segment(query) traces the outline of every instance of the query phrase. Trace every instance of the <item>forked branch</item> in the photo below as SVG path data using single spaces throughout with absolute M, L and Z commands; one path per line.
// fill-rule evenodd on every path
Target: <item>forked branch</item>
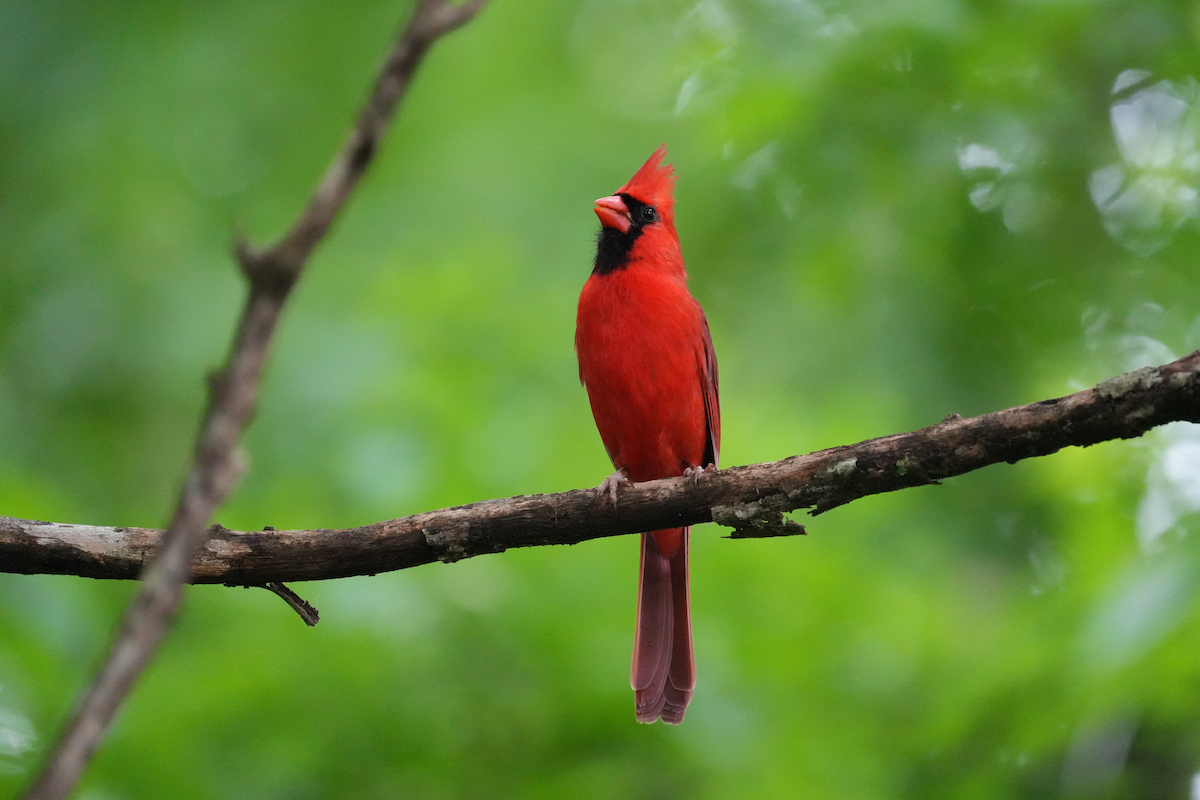
M 322 239 L 370 162 L 426 51 L 435 40 L 470 20 L 487 0 L 470 0 L 459 7 L 441 0 L 421 0 L 393 48 L 353 131 L 331 163 L 298 220 L 281 242 L 259 252 L 240 242 L 237 247 L 238 261 L 251 286 L 226 364 L 211 380 L 209 403 L 199 431 L 193 463 L 167 531 L 155 539 L 154 547 L 144 554 L 136 572 L 144 581 L 143 587 L 127 611 L 106 660 L 81 699 L 38 778 L 26 795 L 27 800 L 50 800 L 65 797 L 77 781 L 119 707 L 163 639 L 182 597 L 182 585 L 190 580 L 194 558 L 206 539 L 209 520 L 238 480 L 243 469 L 237 450 L 239 438 L 254 408 L 262 370 L 282 308 L 315 246 Z

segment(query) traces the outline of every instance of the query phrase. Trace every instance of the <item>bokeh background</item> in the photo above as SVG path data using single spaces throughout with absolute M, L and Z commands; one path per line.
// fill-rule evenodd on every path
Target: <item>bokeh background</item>
M 217 520 L 230 528 L 346 527 L 477 499 L 595 486 L 609 469 L 578 380 L 572 347 L 575 301 L 589 270 L 597 226 L 590 201 L 617 189 L 662 141 L 679 173 L 676 215 L 695 294 L 706 308 L 721 366 L 725 466 L 769 460 L 1067 393 L 1199 347 L 1200 4 L 1162 0 L 1009 2 L 828 0 L 494 0 L 474 23 L 435 46 L 370 174 L 312 263 L 285 316 L 247 443 L 251 470 Z M 691 579 L 700 685 L 683 727 L 637 726 L 627 679 L 635 604 L 637 541 L 626 537 L 297 587 L 323 614 L 311 631 L 266 591 L 192 587 L 173 635 L 125 708 L 77 793 L 79 798 L 1200 798 L 1200 431 L 1174 424 L 1142 438 L 984 470 L 942 485 L 866 499 L 811 521 L 804 539 L 730 542 L 712 525 L 695 529 Z M 184 474 L 209 371 L 221 362 L 244 293 L 228 251 L 236 231 L 262 244 L 285 229 L 343 137 L 409 5 L 375 0 L 158 3 L 0 2 L 0 515 L 106 525 L 162 526 Z M 104 649 L 134 584 L 0 573 L 0 796 L 26 785 Z

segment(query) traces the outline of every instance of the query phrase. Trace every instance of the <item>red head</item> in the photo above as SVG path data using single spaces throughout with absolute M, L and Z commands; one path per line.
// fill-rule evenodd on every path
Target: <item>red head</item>
M 596 200 L 594 210 L 602 224 L 596 261 L 596 272 L 603 274 L 628 266 L 631 262 L 651 259 L 663 266 L 677 267 L 682 273 L 682 262 L 677 235 L 673 225 L 673 192 L 675 177 L 671 164 L 661 164 L 667 148 L 665 144 L 658 148 L 628 182 L 613 195 Z

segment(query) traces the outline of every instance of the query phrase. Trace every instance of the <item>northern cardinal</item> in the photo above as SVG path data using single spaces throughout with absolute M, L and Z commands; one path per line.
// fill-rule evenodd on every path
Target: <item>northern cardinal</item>
M 673 168 L 662 164 L 665 144 L 613 195 L 595 200 L 594 210 L 602 223 L 593 270 L 579 298 L 575 343 L 580 373 L 601 438 L 616 471 L 597 489 L 615 502 L 619 485 L 673 476 L 694 475 L 717 465 L 720 437 L 717 365 L 707 321 L 699 303 L 690 295 L 680 245 L 673 223 Z M 688 588 L 688 527 L 643 533 L 637 621 L 631 673 L 638 722 L 681 723 L 695 685 Z

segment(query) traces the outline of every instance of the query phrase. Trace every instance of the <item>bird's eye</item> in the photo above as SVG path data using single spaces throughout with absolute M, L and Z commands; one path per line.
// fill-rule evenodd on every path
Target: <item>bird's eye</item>
M 643 206 L 640 212 L 640 220 L 642 224 L 650 224 L 658 221 L 658 215 L 655 208 L 651 206 Z

